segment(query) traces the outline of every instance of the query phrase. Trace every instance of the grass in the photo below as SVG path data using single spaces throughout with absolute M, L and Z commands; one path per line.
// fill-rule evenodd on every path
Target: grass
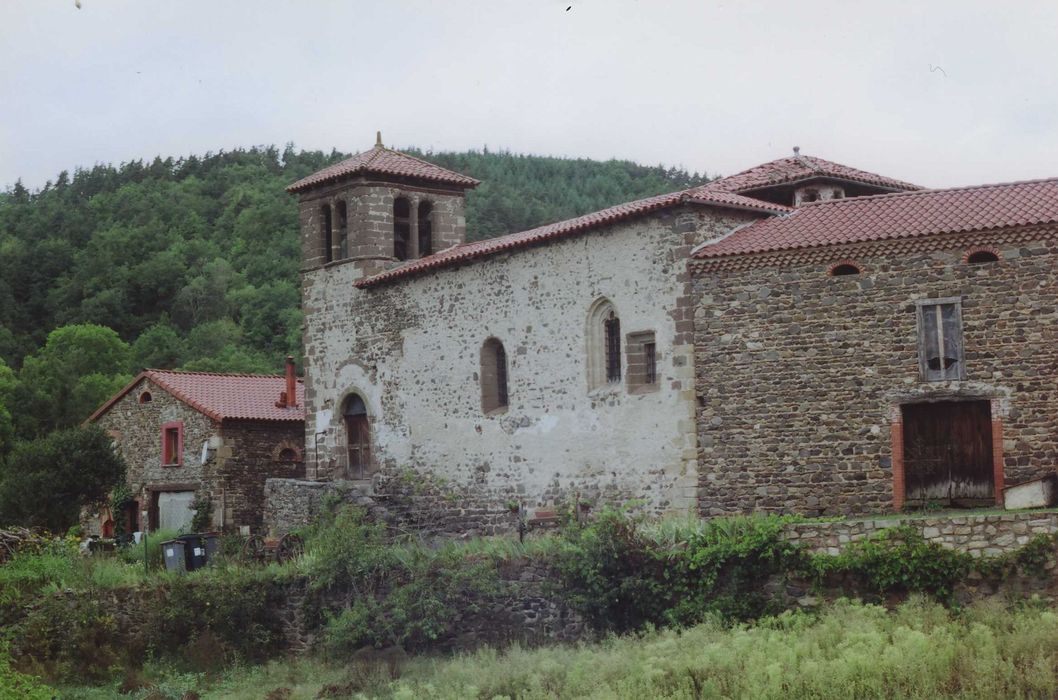
M 387 668 L 304 659 L 234 669 L 220 679 L 190 674 L 167 674 L 161 666 L 144 671 L 164 697 L 177 698 L 192 689 L 205 700 L 255 700 L 285 688 L 273 697 L 316 698 L 329 685 L 333 697 L 413 699 L 514 698 L 525 700 L 552 698 L 654 698 L 676 700 L 696 698 L 812 699 L 849 698 L 1051 698 L 1058 681 L 1058 614 L 1031 604 L 1014 610 L 997 604 L 979 604 L 956 613 L 919 597 L 890 612 L 876 606 L 841 601 L 816 614 L 790 612 L 749 625 L 727 627 L 714 621 L 683 630 L 667 630 L 607 639 L 598 643 L 530 649 L 484 650 L 459 656 L 410 659 L 392 679 Z M 59 697 L 86 700 L 146 697 L 149 689 L 126 695 L 114 688 L 61 689 Z

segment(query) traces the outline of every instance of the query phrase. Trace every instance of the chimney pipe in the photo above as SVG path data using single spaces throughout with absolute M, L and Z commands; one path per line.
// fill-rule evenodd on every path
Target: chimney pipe
M 297 405 L 296 384 L 295 368 L 293 356 L 286 356 L 286 403 L 287 407 L 294 407 Z

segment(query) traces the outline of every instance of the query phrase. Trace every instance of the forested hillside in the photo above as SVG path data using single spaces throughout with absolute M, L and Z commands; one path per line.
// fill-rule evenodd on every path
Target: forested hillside
M 81 419 L 88 408 L 142 367 L 259 372 L 279 371 L 284 354 L 299 355 L 300 327 L 296 201 L 283 190 L 288 184 L 346 156 L 271 147 L 94 167 L 65 172 L 35 193 L 18 184 L 0 196 L 0 414 L 18 390 L 20 406 L 47 413 L 48 417 L 13 416 L 20 435 L 32 436 Z M 488 152 L 422 153 L 408 148 L 408 152 L 483 181 L 468 197 L 468 237 L 490 237 L 569 217 L 628 200 L 698 184 L 706 178 L 677 169 L 641 166 L 627 161 L 598 162 Z M 5 434 L 0 416 L 0 445 Z

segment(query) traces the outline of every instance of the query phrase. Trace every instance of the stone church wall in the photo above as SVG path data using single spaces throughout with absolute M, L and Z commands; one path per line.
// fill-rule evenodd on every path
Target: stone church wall
M 686 260 L 692 247 L 749 220 L 749 214 L 685 211 L 657 215 L 363 291 L 352 286 L 363 270 L 355 261 L 305 272 L 304 281 L 308 478 L 340 475 L 345 462 L 345 437 L 341 414 L 344 399 L 355 391 L 365 400 L 371 422 L 374 456 L 383 473 L 375 480 L 376 489 L 407 482 L 406 471 L 456 494 L 448 503 L 489 531 L 509 527 L 508 504 L 516 502 L 530 510 L 579 497 L 590 502 L 642 499 L 650 512 L 686 511 L 694 506 L 697 486 L 693 378 L 693 309 Z M 588 390 L 586 321 L 592 304 L 603 296 L 615 304 L 623 336 L 643 331 L 655 331 L 660 379 L 657 392 L 635 393 L 624 383 Z M 490 336 L 502 341 L 508 358 L 510 407 L 496 416 L 482 411 L 479 375 L 481 346 Z
M 903 403 L 934 399 L 988 399 L 992 405 L 993 434 L 1007 485 L 1053 473 L 1058 462 L 1058 242 L 1054 230 L 1036 229 L 827 249 L 824 257 L 806 253 L 701 266 L 696 273 L 696 351 L 700 461 L 699 510 L 706 516 L 756 511 L 816 515 L 881 512 L 894 508 L 893 431 Z M 920 380 L 915 299 L 961 297 L 966 374 L 964 381 L 926 382 Z M 1002 260 L 973 266 L 963 261 L 969 248 L 994 245 Z M 831 277 L 828 268 L 846 257 L 861 265 L 863 274 Z

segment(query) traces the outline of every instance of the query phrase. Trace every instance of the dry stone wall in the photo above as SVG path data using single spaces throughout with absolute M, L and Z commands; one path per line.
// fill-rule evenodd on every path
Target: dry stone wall
M 993 419 L 1002 421 L 1001 461 L 1007 485 L 1052 473 L 1058 463 L 1058 241 L 1052 228 L 1017 232 L 986 233 L 897 244 L 835 247 L 821 255 L 760 258 L 735 265 L 700 268 L 695 275 L 699 459 L 699 511 L 706 516 L 756 511 L 824 515 L 885 512 L 894 507 L 892 419 L 902 403 L 949 399 L 987 399 L 993 403 Z M 961 297 L 966 380 L 925 383 L 919 375 L 915 300 L 930 297 Z M 1002 260 L 973 266 L 962 260 L 968 248 L 994 243 Z M 828 267 L 843 259 L 852 259 L 862 267 L 862 274 L 830 277 Z
M 864 539 L 869 539 L 890 528 L 908 526 L 919 532 L 925 540 L 950 549 L 966 552 L 975 557 L 1000 555 L 1017 550 L 1037 535 L 1052 535 L 1058 532 L 1058 513 L 1049 512 L 1018 513 L 933 517 L 915 517 L 855 520 L 830 522 L 820 521 L 790 524 L 784 527 L 784 538 L 812 552 L 836 555 L 841 553 L 848 544 Z

